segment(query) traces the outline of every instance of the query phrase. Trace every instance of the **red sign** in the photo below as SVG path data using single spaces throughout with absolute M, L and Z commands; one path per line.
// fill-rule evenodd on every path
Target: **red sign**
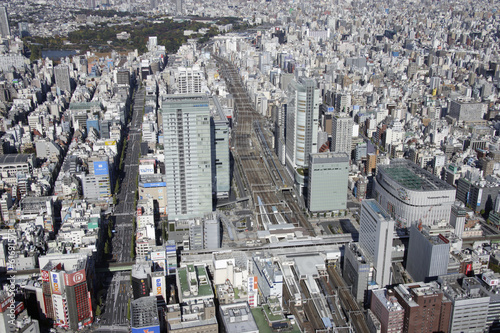
M 48 271 L 42 270 L 41 269 L 41 273 L 42 281 L 47 282 L 51 281 L 50 280 L 50 276 Z
M 472 271 L 472 264 L 467 264 L 466 269 L 465 275 L 469 275 L 467 274 Z
M 441 234 L 439 234 L 438 237 L 440 239 L 446 244 L 450 243 L 449 242 L 449 241 L 446 237 Z
M 15 310 L 15 314 L 17 315 L 23 311 L 24 309 L 24 303 L 22 302 L 20 302 L 16 305 Z
M 82 282 L 86 281 L 86 278 L 85 269 L 83 269 L 71 274 L 65 274 L 65 285 L 68 286 L 73 286 Z
M 8 296 L 0 305 L 0 313 L 1 313 L 5 312 L 11 303 L 12 299 L 12 296 Z

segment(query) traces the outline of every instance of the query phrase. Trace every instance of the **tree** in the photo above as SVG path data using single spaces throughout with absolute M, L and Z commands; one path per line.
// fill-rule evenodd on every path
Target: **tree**
M 95 316 L 99 317 L 101 314 L 101 307 L 98 305 L 97 305 L 95 313 Z
M 127 319 L 130 320 L 131 314 L 130 308 L 131 304 L 131 300 L 129 298 L 128 302 L 127 313 Z
M 104 252 L 105 254 L 109 254 L 110 252 L 110 246 L 109 241 L 110 240 L 106 241 L 104 248 Z
M 167 239 L 166 224 L 164 221 L 162 224 L 162 238 L 165 242 Z

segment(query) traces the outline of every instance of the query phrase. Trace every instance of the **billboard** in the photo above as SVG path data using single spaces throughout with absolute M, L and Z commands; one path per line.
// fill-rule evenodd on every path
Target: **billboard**
M 107 140 L 106 142 L 105 140 L 105 145 L 108 146 L 115 146 L 116 144 L 116 140 Z
M 252 293 L 258 290 L 258 280 L 257 276 L 252 276 L 248 277 L 248 292 L 251 293 Z
M 8 295 L 5 299 L 0 305 L 0 313 L 6 312 L 6 311 L 10 305 L 13 300 L 13 296 L 12 295 Z
M 155 325 L 157 326 L 151 326 L 144 328 L 132 328 L 132 333 L 160 333 L 160 329 L 159 325 Z
M 82 282 L 86 281 L 86 279 L 85 268 L 74 273 L 64 275 L 65 279 L 65 285 L 68 286 L 73 286 Z
M 42 270 L 41 271 L 41 275 L 42 281 L 46 282 L 50 282 L 50 276 L 48 271 Z
M 166 182 L 156 182 L 154 183 L 145 183 L 144 186 L 146 188 L 163 187 L 166 187 Z
M 167 245 L 166 248 L 166 252 L 169 253 L 176 253 L 176 246 L 174 245 Z
M 156 260 L 165 259 L 166 255 L 165 257 L 165 252 L 161 251 L 154 251 L 152 252 L 151 253 L 151 260 Z
M 94 174 L 97 175 L 109 175 L 109 171 L 108 162 L 106 161 L 95 161 L 97 162 L 93 162 L 94 170 Z
M 165 299 L 166 299 L 165 286 L 165 277 L 161 276 L 159 277 L 153 277 L 153 286 L 152 291 L 154 296 L 161 296 Z
M 139 166 L 139 174 L 141 175 L 154 174 L 154 165 L 150 164 L 142 164 L 140 165 Z
M 55 294 L 61 295 L 62 293 L 62 286 L 63 288 L 62 282 L 59 275 L 59 272 L 51 272 L 50 275 L 51 281 L 52 293 Z
M 64 303 L 63 299 L 61 295 L 53 295 L 53 305 L 55 317 L 55 324 L 59 326 L 66 326 L 67 324 L 66 318 L 65 315 Z

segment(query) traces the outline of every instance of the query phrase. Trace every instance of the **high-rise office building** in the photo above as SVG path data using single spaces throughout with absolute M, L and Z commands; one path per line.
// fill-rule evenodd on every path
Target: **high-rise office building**
M 29 30 L 29 26 L 28 22 L 19 22 L 18 24 L 19 34 L 21 38 L 27 36 L 31 35 L 30 34 Z
M 67 94 L 71 94 L 72 89 L 71 88 L 71 84 L 69 68 L 67 65 L 66 65 L 61 64 L 55 67 L 54 68 L 54 73 L 56 85 L 58 87 Z
M 10 29 L 8 19 L 8 15 L 5 7 L 4 6 L 0 6 L 0 37 L 2 38 L 6 38 L 10 37 Z
M 490 297 L 481 291 L 481 283 L 474 277 L 466 277 L 462 274 L 448 274 L 439 277 L 438 282 L 440 284 L 444 294 L 450 299 L 453 305 L 451 315 L 450 328 L 449 332 L 457 332 L 478 333 L 487 331 L 486 326 L 490 301 Z
M 309 154 L 317 152 L 317 137 L 320 99 L 319 94 L 319 89 L 317 89 L 315 80 L 301 77 L 298 82 L 293 80 L 289 86 L 288 92 L 286 136 L 286 165 L 290 172 L 296 168 L 308 167 L 309 158 Z
M 371 258 L 373 262 L 375 270 L 375 281 L 381 286 L 385 286 L 391 284 L 390 275 L 391 260 L 394 229 L 394 221 L 374 199 L 368 199 L 362 201 L 360 221 L 359 242 L 361 246 Z
M 307 203 L 310 212 L 323 212 L 346 209 L 347 197 L 347 183 L 349 171 L 349 158 L 347 154 L 343 153 L 334 153 L 329 152 L 325 153 L 314 153 L 309 155 L 309 171 L 308 194 Z
M 450 244 L 449 240 L 440 234 L 437 236 L 430 235 L 424 227 L 422 231 L 414 225 L 410 228 L 410 237 L 408 249 L 407 264 L 406 269 L 415 281 L 424 281 L 430 278 L 434 278 L 441 275 L 447 274 L 450 251 Z
M 212 99 L 215 106 L 211 121 L 212 139 L 211 143 L 212 155 L 213 188 L 216 193 L 217 198 L 226 198 L 229 196 L 230 188 L 230 172 L 229 139 L 229 122 L 216 95 Z
M 467 212 L 464 206 L 459 204 L 454 204 L 452 207 L 451 211 L 450 220 L 450 225 L 454 227 L 455 228 L 454 232 L 457 237 L 462 238 L 462 235 L 464 230 Z
M 41 267 L 42 286 L 44 297 L 44 303 L 46 316 L 54 321 L 54 325 L 75 331 L 93 323 L 91 292 L 89 288 L 93 279 L 93 266 L 90 259 L 85 256 L 77 255 L 67 255 L 63 258 L 50 260 Z
M 178 16 L 182 15 L 183 11 L 182 4 L 182 0 L 176 0 L 176 15 Z
M 354 122 L 352 118 L 348 116 L 336 115 L 332 117 L 332 152 L 343 152 L 347 153 L 349 157 L 351 156 L 352 144 L 352 134 Z
M 178 89 L 178 93 L 183 94 L 191 94 L 202 93 L 202 89 L 203 73 L 198 65 L 191 67 L 178 67 L 178 72 L 176 76 L 177 85 Z
M 373 277 L 373 264 L 366 252 L 361 247 L 358 242 L 349 244 L 345 248 L 344 266 L 343 267 L 342 275 L 348 286 L 351 286 L 352 293 L 358 303 L 364 302 L 366 298 L 366 294 L 369 284 L 371 284 Z
M 165 171 L 167 186 L 167 196 L 168 214 L 170 220 L 202 217 L 206 214 L 212 212 L 212 178 L 211 145 L 210 112 L 208 105 L 208 98 L 204 95 L 168 95 L 163 99 L 162 108 L 164 141 Z
M 126 85 L 130 86 L 130 73 L 128 69 L 118 69 L 118 70 L 114 72 L 115 76 L 115 82 L 119 85 Z
M 102 199 L 107 200 L 112 194 L 111 186 L 112 180 L 109 164 L 107 158 L 103 158 L 103 156 L 95 157 L 91 157 L 89 162 L 90 166 L 89 170 L 90 172 L 89 174 L 84 176 L 82 180 L 83 190 L 85 198 L 90 199 Z
M 394 295 L 394 291 L 383 288 L 384 289 L 372 290 L 370 309 L 380 322 L 381 326 L 381 332 L 384 333 L 402 332 L 404 320 L 404 310 Z
M 416 333 L 449 332 L 449 327 L 452 310 L 452 303 L 443 293 L 436 281 L 425 284 L 401 284 L 395 287 L 394 291 L 396 297 L 404 310 L 404 321 L 403 332 L 412 333 Z

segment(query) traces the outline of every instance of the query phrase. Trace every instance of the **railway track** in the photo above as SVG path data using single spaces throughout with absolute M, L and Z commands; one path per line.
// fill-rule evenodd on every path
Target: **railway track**
M 257 113 L 242 83 L 238 73 L 232 64 L 220 57 L 213 55 L 219 67 L 219 71 L 226 82 L 230 92 L 233 96 L 235 105 L 234 126 L 232 133 L 232 143 L 233 155 L 242 168 L 244 176 L 245 187 L 251 192 L 252 202 L 257 213 L 257 225 L 253 227 L 259 230 L 264 230 L 264 223 L 275 222 L 275 218 L 271 217 L 273 213 L 271 209 L 273 207 L 280 213 L 284 215 L 284 219 L 297 227 L 301 227 L 307 230 L 310 234 L 315 235 L 312 227 L 307 220 L 291 195 L 286 197 L 281 193 L 283 189 L 291 190 L 293 186 L 292 180 L 288 176 L 282 165 L 278 162 L 274 152 L 270 149 L 269 139 L 262 130 L 263 116 Z M 270 217 L 264 217 L 262 211 L 266 212 Z M 259 207 L 259 202 L 263 204 L 264 208 Z
M 354 328 L 356 333 L 369 333 L 368 327 L 366 323 L 365 316 L 362 310 L 356 302 L 353 297 L 348 287 L 343 279 L 337 271 L 331 264 L 327 268 L 330 279 L 334 285 L 337 289 L 341 306 L 347 318 L 351 323 Z

